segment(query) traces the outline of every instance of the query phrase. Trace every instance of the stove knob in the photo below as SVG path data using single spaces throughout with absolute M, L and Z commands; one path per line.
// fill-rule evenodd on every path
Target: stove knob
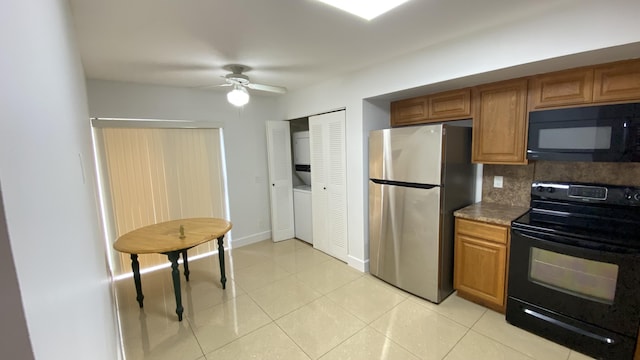
M 640 201 L 640 193 L 635 193 L 633 197 L 635 201 Z
M 546 190 L 548 193 L 552 193 L 556 190 L 552 187 L 547 187 Z
M 544 191 L 544 187 L 540 186 L 537 186 L 536 190 L 539 192 L 543 192 Z
M 634 196 L 630 193 L 625 193 L 624 197 L 625 197 L 626 200 L 632 200 Z

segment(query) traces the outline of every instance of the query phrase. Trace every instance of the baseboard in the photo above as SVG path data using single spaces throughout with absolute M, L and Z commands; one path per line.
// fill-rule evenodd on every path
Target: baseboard
M 267 231 L 259 233 L 253 234 L 240 238 L 234 238 L 230 241 L 233 248 L 241 247 L 262 241 L 267 240 L 271 238 L 271 231 Z
M 348 255 L 348 265 L 362 272 L 369 272 L 369 261 L 368 259 L 363 261 L 363 260 L 357 258 L 350 255 Z

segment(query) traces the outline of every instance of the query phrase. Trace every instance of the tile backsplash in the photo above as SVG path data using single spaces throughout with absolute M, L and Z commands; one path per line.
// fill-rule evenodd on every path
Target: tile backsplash
M 531 184 L 534 180 L 559 181 L 565 181 L 636 186 L 640 187 L 640 163 L 605 163 L 583 162 L 566 162 L 534 161 L 527 165 L 518 166 L 510 165 L 491 165 L 487 164 L 483 166 L 483 176 L 482 197 L 483 201 L 518 206 L 529 206 Z M 503 176 L 503 188 L 493 188 L 493 176 Z
M 506 165 L 483 165 L 482 201 L 505 204 L 515 206 L 520 206 L 529 207 L 529 195 L 531 183 L 534 176 L 534 163 L 522 166 Z M 503 188 L 493 188 L 493 176 L 503 176 Z

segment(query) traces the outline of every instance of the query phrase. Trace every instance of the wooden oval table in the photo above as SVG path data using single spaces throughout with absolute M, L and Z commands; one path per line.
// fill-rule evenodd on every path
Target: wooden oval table
M 173 283 L 176 301 L 176 312 L 181 322 L 183 310 L 181 299 L 180 276 L 178 268 L 178 260 L 181 253 L 183 258 L 184 274 L 187 282 L 189 279 L 189 274 L 187 254 L 188 249 L 215 239 L 218 241 L 218 251 L 222 288 L 225 289 L 226 285 L 223 239 L 225 234 L 232 228 L 232 224 L 224 219 L 214 218 L 187 218 L 189 219 L 174 220 L 147 226 L 134 230 L 119 237 L 113 246 L 117 251 L 131 254 L 132 267 L 138 303 L 141 308 L 143 307 L 143 299 L 138 258 L 138 254 L 159 253 L 166 254 L 171 262 Z

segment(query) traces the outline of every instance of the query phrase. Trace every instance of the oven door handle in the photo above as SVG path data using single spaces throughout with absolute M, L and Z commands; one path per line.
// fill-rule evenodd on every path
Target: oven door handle
M 553 235 L 521 229 L 516 229 L 512 228 L 512 232 L 533 241 L 546 241 L 544 242 L 573 246 L 577 248 L 599 251 L 603 251 L 611 253 L 628 254 L 638 254 L 638 249 L 629 248 L 598 242 L 582 239 L 572 239 L 562 235 L 554 234 Z
M 613 339 L 596 334 L 577 327 L 563 322 L 532 310 L 524 307 L 524 312 L 529 315 L 538 319 L 552 324 L 561 327 L 565 329 L 576 333 L 596 340 L 609 345 L 613 345 L 617 342 Z

